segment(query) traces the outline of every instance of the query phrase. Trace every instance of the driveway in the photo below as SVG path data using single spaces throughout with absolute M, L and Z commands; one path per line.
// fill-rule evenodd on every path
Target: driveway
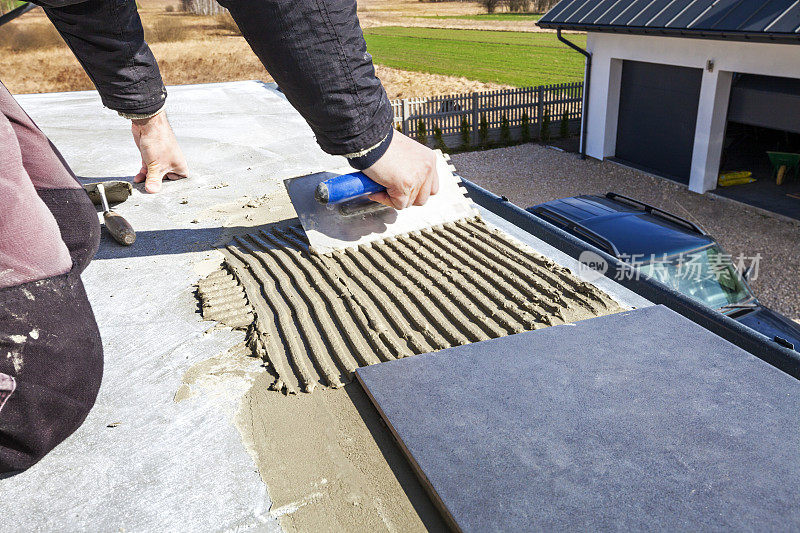
M 758 298 L 766 305 L 800 322 L 800 224 L 767 214 L 745 205 L 710 195 L 699 195 L 676 183 L 609 162 L 603 162 L 592 159 L 581 160 L 579 155 L 550 149 L 533 143 L 513 147 L 452 155 L 452 159 L 460 175 L 499 195 L 504 195 L 522 208 L 555 199 L 583 194 L 603 194 L 614 191 L 659 207 L 697 223 L 718 239 L 727 252 L 736 257 L 742 254 L 747 258 L 761 255 L 757 274 L 751 285 Z

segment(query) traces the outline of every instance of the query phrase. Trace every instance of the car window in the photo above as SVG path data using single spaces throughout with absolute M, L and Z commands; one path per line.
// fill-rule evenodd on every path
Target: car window
M 687 296 L 716 309 L 728 304 L 737 303 L 752 296 L 731 262 L 730 256 L 725 254 L 715 245 L 702 250 L 670 256 L 650 258 L 646 264 L 638 264 L 639 270 Z

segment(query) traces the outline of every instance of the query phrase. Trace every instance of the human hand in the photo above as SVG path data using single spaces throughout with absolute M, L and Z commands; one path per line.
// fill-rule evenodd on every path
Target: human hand
M 161 189 L 163 179 L 178 180 L 188 176 L 188 169 L 185 158 L 178 144 L 164 111 L 163 112 L 148 119 L 133 120 L 131 128 L 134 140 L 142 156 L 142 168 L 134 178 L 135 183 L 145 182 L 145 190 L 149 193 L 158 193 Z
M 399 132 L 394 132 L 388 149 L 373 165 L 363 171 L 369 178 L 386 187 L 386 191 L 370 195 L 370 199 L 399 210 L 413 205 L 420 206 L 426 203 L 430 195 L 437 194 L 439 186 L 435 152 Z

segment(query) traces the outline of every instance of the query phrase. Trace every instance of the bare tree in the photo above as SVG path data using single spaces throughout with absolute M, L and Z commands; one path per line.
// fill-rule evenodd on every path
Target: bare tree
M 513 12 L 525 12 L 544 13 L 553 7 L 559 0 L 480 0 L 481 5 L 486 8 L 487 13 L 494 13 L 503 5 L 507 6 L 508 11 Z
M 214 0 L 181 0 L 182 10 L 191 13 L 203 15 L 214 15 L 222 13 L 227 13 L 227 10 L 221 6 Z
M 511 12 L 528 12 L 530 9 L 530 0 L 508 0 L 507 5 L 508 3 L 508 10 Z
M 486 8 L 488 14 L 489 13 L 494 13 L 497 7 L 501 2 L 501 0 L 480 0 L 482 5 Z

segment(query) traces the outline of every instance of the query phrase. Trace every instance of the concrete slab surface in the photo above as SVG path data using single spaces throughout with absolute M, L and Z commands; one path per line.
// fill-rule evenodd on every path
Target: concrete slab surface
M 243 339 L 243 335 L 200 320 L 192 286 L 203 273 L 203 260 L 214 266 L 221 259 L 211 249 L 233 231 L 225 211 L 211 208 L 238 200 L 239 206 L 283 189 L 283 178 L 344 165 L 345 160 L 324 154 L 315 144 L 311 130 L 273 86 L 254 81 L 168 88 L 167 112 L 191 168 L 191 179 L 167 183 L 159 195 L 147 195 L 138 185 L 131 199 L 115 208 L 138 230 L 138 240 L 130 249 L 119 246 L 104 233 L 99 253 L 83 276 L 104 340 L 106 367 L 98 402 L 83 426 L 33 469 L 0 482 L 0 531 L 169 531 L 278 530 L 277 520 L 270 515 L 270 499 L 233 421 L 240 400 L 261 368 L 255 358 L 238 368 L 226 368 L 214 379 L 186 385 L 184 375 L 192 366 L 224 352 Z M 76 173 L 90 181 L 106 179 L 130 180 L 142 164 L 130 133 L 130 122 L 103 108 L 96 92 L 20 95 L 19 102 L 59 148 Z M 261 216 L 269 216 L 269 202 L 264 203 Z
M 650 307 L 486 341 L 358 369 L 357 376 L 451 524 L 462 531 L 641 530 L 760 530 L 791 531 L 800 528 L 800 412 L 800 382 L 664 307 Z
M 240 432 L 242 411 L 280 406 L 279 397 L 260 398 L 268 393 L 260 361 L 231 352 L 245 335 L 201 319 L 193 292 L 195 282 L 218 266 L 223 257 L 214 249 L 234 235 L 295 217 L 283 185 L 286 178 L 344 167 L 345 159 L 324 154 L 315 143 L 312 132 L 274 85 L 254 81 L 171 87 L 166 110 L 191 169 L 191 179 L 165 183 L 162 193 L 149 195 L 137 184 L 130 199 L 114 208 L 138 230 L 134 247 L 120 247 L 104 232 L 99 252 L 83 276 L 103 337 L 107 365 L 97 404 L 82 427 L 30 471 L 0 481 L 0 531 L 277 531 L 290 514 L 312 513 L 317 501 L 352 496 L 334 492 L 344 485 L 334 478 L 342 464 L 331 459 L 325 496 L 316 501 L 300 482 L 282 492 L 293 496 L 274 507 L 254 458 L 272 451 L 275 437 L 266 426 Z M 96 92 L 20 95 L 19 102 L 59 148 L 76 173 L 86 182 L 116 179 L 131 181 L 141 164 L 126 121 L 102 106 Z M 371 432 L 384 431 L 370 422 L 360 435 L 366 443 L 351 455 L 359 460 L 372 445 L 370 460 L 401 480 L 396 485 L 409 494 L 411 485 L 386 458 L 392 455 L 370 440 Z M 512 235 L 574 270 L 571 259 L 517 229 Z M 626 307 L 651 304 L 609 281 L 601 287 Z M 424 507 L 413 494 L 400 513 L 424 513 Z M 347 445 L 354 422 L 342 428 L 348 439 L 333 443 L 320 436 L 321 448 Z M 513 232 L 508 223 L 482 211 L 490 222 Z M 327 482 L 310 469 L 308 484 Z M 364 480 L 376 480 L 375 469 L 363 472 Z M 250 433 L 263 436 L 261 442 L 248 441 Z M 288 409 L 282 413 L 287 423 L 294 422 Z M 251 398 L 243 400 L 254 387 L 262 387 Z M 390 490 L 381 497 L 400 501 Z M 381 507 L 372 514 L 386 521 Z M 302 519 L 294 523 L 324 523 Z M 277 469 L 272 478 L 283 476 Z

